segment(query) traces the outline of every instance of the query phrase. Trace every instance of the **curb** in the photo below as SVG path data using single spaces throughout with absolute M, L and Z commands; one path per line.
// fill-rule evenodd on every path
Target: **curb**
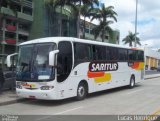
M 160 76 L 157 76 L 153 77 L 146 77 L 145 80 L 156 78 L 159 78 Z
M 8 105 L 16 103 L 23 102 L 27 100 L 24 98 L 22 99 L 17 99 L 13 100 L 0 103 L 0 106 Z

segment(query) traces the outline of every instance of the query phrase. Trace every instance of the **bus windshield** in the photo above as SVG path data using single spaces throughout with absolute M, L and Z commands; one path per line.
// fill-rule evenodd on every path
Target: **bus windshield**
M 42 43 L 40 44 L 33 44 L 20 46 L 19 50 L 19 54 L 17 66 L 17 72 L 16 77 L 17 81 L 30 81 L 34 82 L 39 81 L 48 81 L 53 80 L 55 76 L 55 72 L 54 68 L 49 66 L 49 52 L 54 50 L 56 48 L 56 44 L 50 43 Z

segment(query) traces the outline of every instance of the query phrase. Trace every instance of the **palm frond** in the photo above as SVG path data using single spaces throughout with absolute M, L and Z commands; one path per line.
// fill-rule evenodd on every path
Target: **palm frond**
M 135 42 L 135 37 L 136 39 L 136 43 L 139 45 L 141 45 L 140 40 L 136 35 L 138 34 L 136 33 L 137 34 L 130 32 L 132 31 L 129 31 L 127 36 L 122 40 L 124 43 L 125 44 L 130 44 L 128 45 L 132 46 L 132 43 Z

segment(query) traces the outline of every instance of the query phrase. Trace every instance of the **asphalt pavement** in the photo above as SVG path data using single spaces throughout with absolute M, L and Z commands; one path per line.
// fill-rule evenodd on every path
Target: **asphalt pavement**
M 145 80 L 138 84 L 135 88 L 131 89 L 129 89 L 126 87 L 118 88 L 95 93 L 94 94 L 90 94 L 85 100 L 81 101 L 75 101 L 74 98 L 58 101 L 53 101 L 35 100 L 31 100 L 23 102 L 16 103 L 9 105 L 0 106 L 0 114 L 24 115 L 41 115 L 42 117 L 43 118 L 38 120 L 43 120 L 48 118 L 47 115 L 100 115 L 150 115 L 155 114 L 160 115 L 160 83 L 160 78 L 154 78 L 152 79 Z
M 120 120 L 124 121 L 129 120 L 138 120 L 139 119 L 147 121 L 144 116 L 149 115 L 153 115 L 156 120 L 160 114 L 160 78 L 160 74 L 147 74 L 145 80 L 140 83 L 136 85 L 136 87 L 132 89 L 128 89 L 127 87 L 123 87 L 90 94 L 85 100 L 81 101 L 77 101 L 73 98 L 57 101 L 32 100 L 28 99 L 24 99 L 17 97 L 15 92 L 8 91 L 3 93 L 0 97 L 0 121 L 3 120 L 13 120 L 17 121 L 21 120 L 26 121 L 30 120 L 35 121 L 52 121 L 56 120 L 61 121 L 79 121 L 83 120 L 92 121 L 111 121 Z M 136 116 L 143 116 L 141 117 L 134 117 Z M 127 116 L 127 120 L 125 117 L 122 116 Z

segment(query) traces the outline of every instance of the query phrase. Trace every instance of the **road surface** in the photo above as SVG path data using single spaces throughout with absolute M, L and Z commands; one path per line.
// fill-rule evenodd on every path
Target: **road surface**
M 92 94 L 88 96 L 85 100 L 81 101 L 75 101 L 74 98 L 65 100 L 57 101 L 51 101 L 35 100 L 31 100 L 24 102 L 14 104 L 5 106 L 0 106 L 0 114 L 24 115 L 41 115 L 39 119 L 37 120 L 42 120 L 42 121 L 48 118 L 49 117 L 45 115 L 50 115 L 49 118 L 50 118 L 54 115 L 149 115 L 153 114 L 160 115 L 160 78 L 153 78 L 155 79 L 151 79 L 145 80 L 138 84 L 135 88 L 131 89 L 129 89 L 126 87 L 116 89 L 108 90 Z

